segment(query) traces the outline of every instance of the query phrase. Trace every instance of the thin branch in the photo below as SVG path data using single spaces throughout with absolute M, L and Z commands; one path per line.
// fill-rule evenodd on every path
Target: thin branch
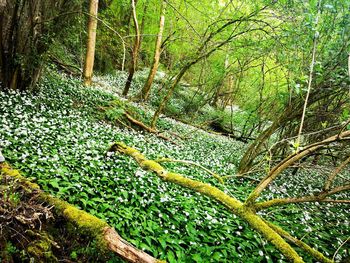
M 323 191 L 315 195 L 306 196 L 297 198 L 290 198 L 274 199 L 258 203 L 257 203 L 253 206 L 257 211 L 260 210 L 275 206 L 279 206 L 289 204 L 297 203 L 318 202 L 339 203 L 344 203 L 348 204 L 350 200 L 344 200 L 328 199 L 327 197 L 341 192 L 348 191 L 350 190 L 350 184 L 342 186 L 340 186 L 327 191 Z
M 338 248 L 335 252 L 332 259 L 334 261 L 336 256 L 341 248 L 350 240 L 350 237 L 348 237 Z
M 185 160 L 181 160 L 166 158 L 163 158 L 159 159 L 153 160 L 158 163 L 167 162 L 180 163 L 188 165 L 192 165 L 197 167 L 205 171 L 211 175 L 215 178 L 221 183 L 224 184 L 224 182 L 223 177 L 215 173 L 203 166 L 199 164 L 192 161 Z
M 328 178 L 325 183 L 324 188 L 325 191 L 329 190 L 335 178 L 350 162 L 350 155 L 347 159 L 340 164 Z
M 182 15 L 180 11 L 176 10 L 178 9 L 168 1 L 165 2 L 177 13 L 182 17 L 180 18 L 183 18 L 191 28 L 194 31 L 198 37 L 202 37 L 201 36 L 197 31 L 192 25 L 188 19 L 184 16 Z
M 313 73 L 315 61 L 316 53 L 317 41 L 319 33 L 316 29 L 313 41 L 312 60 L 310 66 L 310 71 L 309 76 L 308 87 L 303 109 L 300 126 L 299 128 L 298 135 L 296 142 L 297 148 L 299 148 L 302 131 L 308 102 L 311 90 L 311 88 Z M 321 0 L 319 0 L 317 5 L 318 9 L 318 12 L 316 18 L 316 26 L 317 28 L 319 18 L 320 16 L 321 4 Z

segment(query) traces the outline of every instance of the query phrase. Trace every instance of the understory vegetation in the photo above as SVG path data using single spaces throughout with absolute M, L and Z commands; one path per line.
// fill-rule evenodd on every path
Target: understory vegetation
M 230 262 L 350 263 L 350 53 L 350 0 L 263 0 L 243 1 L 221 0 L 20 0 L 0 1 L 0 262 L 129 262 L 133 263 Z
M 195 161 L 222 176 L 230 175 L 225 184 L 220 184 L 209 174 L 195 167 L 187 168 L 177 163 L 164 164 L 168 169 L 217 186 L 226 193 L 232 193 L 239 199 L 244 200 L 245 195 L 253 189 L 256 181 L 264 171 L 241 178 L 234 177 L 246 144 L 218 135 L 209 133 L 166 117 L 161 118 L 158 128 L 164 131 L 173 141 L 166 141 L 153 134 L 129 129 L 113 122 L 99 108 L 117 100 L 125 108 L 136 109 L 146 123 L 153 110 L 122 100 L 115 92 L 107 91 L 99 86 L 91 88 L 82 88 L 78 81 L 50 72 L 42 81 L 37 92 L 29 93 L 12 91 L 8 93 L 0 92 L 1 105 L 0 142 L 7 160 L 25 176 L 53 195 L 61 198 L 108 222 L 128 241 L 156 257 L 172 262 L 203 262 L 210 258 L 210 262 L 285 262 L 284 257 L 243 221 L 207 197 L 162 181 L 155 176 L 142 170 L 130 159 L 124 156 L 107 154 L 108 146 L 115 141 L 122 141 L 136 148 L 152 159 L 166 158 Z M 340 259 L 348 254 L 346 246 L 338 249 L 349 235 L 349 210 L 345 204 L 326 204 L 317 203 L 292 205 L 262 213 L 264 217 L 282 227 L 331 258 Z M 324 176 L 324 167 L 304 167 L 297 177 L 291 176 L 289 170 L 269 187 L 267 199 L 292 196 L 320 187 L 319 178 Z M 96 83 L 103 82 L 105 86 L 115 87 L 115 82 L 101 78 Z M 313 262 L 309 256 L 298 250 L 306 262 Z M 169 132 L 176 132 L 180 137 L 175 137 Z M 348 194 L 340 194 L 340 197 L 349 198 Z M 85 251 L 76 250 L 77 256 Z

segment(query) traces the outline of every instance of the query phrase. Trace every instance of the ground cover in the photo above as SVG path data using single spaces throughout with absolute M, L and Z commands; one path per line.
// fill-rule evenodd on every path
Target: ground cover
M 176 186 L 165 183 L 156 177 L 142 170 L 129 158 L 119 155 L 107 156 L 106 151 L 112 141 L 122 141 L 137 148 L 152 159 L 164 157 L 197 162 L 221 175 L 234 175 L 239 160 L 246 146 L 242 143 L 221 136 L 210 134 L 185 124 L 163 117 L 159 123 L 159 129 L 175 132 L 187 139 L 173 138 L 178 145 L 163 140 L 152 134 L 118 127 L 104 118 L 98 107 L 116 99 L 115 90 L 107 87 L 115 84 L 110 80 L 102 79 L 104 84 L 96 88 L 83 88 L 77 80 L 65 78 L 51 73 L 43 80 L 37 93 L 0 92 L 0 146 L 8 161 L 24 175 L 36 182 L 45 190 L 52 194 L 78 206 L 113 225 L 122 236 L 136 246 L 159 258 L 166 259 L 170 262 L 275 262 L 284 262 L 283 257 L 270 245 L 238 218 L 232 215 L 222 207 L 207 198 Z M 275 212 L 269 212 L 264 216 L 280 224 L 297 236 L 331 257 L 349 235 L 349 222 L 350 212 L 342 205 L 308 205 L 288 206 Z M 163 164 L 169 169 L 217 186 L 243 200 L 252 188 L 255 181 L 248 178 L 232 178 L 222 186 L 210 175 L 199 169 L 193 167 L 189 168 L 179 164 Z M 287 174 L 270 187 L 269 194 L 276 197 L 294 194 L 298 191 L 309 190 L 298 188 L 299 180 L 310 180 L 310 186 L 323 170 L 305 170 L 300 177 L 291 181 Z M 137 104 L 132 104 L 140 111 L 144 111 L 144 119 L 151 115 L 152 111 Z M 345 245 L 337 253 L 339 257 L 346 254 Z M 304 261 L 313 262 L 306 255 Z M 257 178 L 260 174 L 254 174 L 250 177 Z

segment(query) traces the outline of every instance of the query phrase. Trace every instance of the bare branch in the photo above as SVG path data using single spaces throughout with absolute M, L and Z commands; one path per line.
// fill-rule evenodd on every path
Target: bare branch
M 291 155 L 286 158 L 273 168 L 271 170 L 269 173 L 252 192 L 246 201 L 249 204 L 253 204 L 258 197 L 265 188 L 283 171 L 291 165 L 295 163 L 295 162 L 327 145 L 328 145 L 334 142 L 341 141 L 350 140 L 350 131 L 346 131 L 339 134 L 330 137 L 320 142 L 315 143 L 307 146 L 300 151 Z

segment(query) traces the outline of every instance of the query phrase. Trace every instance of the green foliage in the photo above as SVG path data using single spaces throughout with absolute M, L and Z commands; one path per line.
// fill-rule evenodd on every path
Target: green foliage
M 209 199 L 177 186 L 165 183 L 156 177 L 139 169 L 133 161 L 124 156 L 105 156 L 110 143 L 114 141 L 123 141 L 130 145 L 134 145 L 151 159 L 162 157 L 195 161 L 222 175 L 234 175 L 236 170 L 235 162 L 240 159 L 243 148 L 242 144 L 229 139 L 199 131 L 192 127 L 165 118 L 160 121 L 160 126 L 190 138 L 185 141 L 179 141 L 177 146 L 162 140 L 151 134 L 145 134 L 118 128 L 102 122 L 96 108 L 120 99 L 111 94 L 99 89 L 82 87 L 77 80 L 61 78 L 51 73 L 41 84 L 41 90 L 38 94 L 18 93 L 0 93 L 1 104 L 0 109 L 4 113 L 0 118 L 0 139 L 3 154 L 14 167 L 21 169 L 26 176 L 37 181 L 47 192 L 64 199 L 105 220 L 116 228 L 123 238 L 156 257 L 173 262 L 201 262 L 209 260 L 213 262 L 257 262 L 264 260 L 271 262 L 283 260 L 275 248 L 264 241 L 243 222 Z M 300 206 L 265 214 L 270 220 L 283 224 L 297 236 L 302 237 L 311 228 L 311 234 L 302 239 L 310 244 L 317 244 L 320 250 L 331 255 L 349 234 L 347 223 L 349 215 L 345 207 L 316 206 L 312 207 Z M 223 191 L 231 192 L 241 201 L 252 188 L 250 180 L 231 178 L 225 186 L 219 186 Z M 185 168 L 179 164 L 169 163 L 165 166 L 172 171 L 182 173 L 191 178 L 217 185 L 217 181 L 209 175 L 197 168 Z M 299 194 L 294 186 L 298 185 L 297 181 L 290 183 L 286 180 L 280 182 L 268 192 L 266 198 L 283 196 L 287 194 Z M 317 217 L 305 218 L 305 210 L 312 210 L 317 213 Z M 316 176 L 309 176 L 306 172 L 300 180 L 310 180 L 310 186 Z M 335 224 L 337 228 L 332 228 L 332 235 L 339 238 L 334 242 L 330 242 L 330 227 Z M 135 105 L 139 112 L 143 111 L 140 105 Z M 149 116 L 150 112 L 143 112 L 144 116 Z M 78 255 L 85 252 L 75 251 Z M 305 261 L 312 262 L 306 256 Z

